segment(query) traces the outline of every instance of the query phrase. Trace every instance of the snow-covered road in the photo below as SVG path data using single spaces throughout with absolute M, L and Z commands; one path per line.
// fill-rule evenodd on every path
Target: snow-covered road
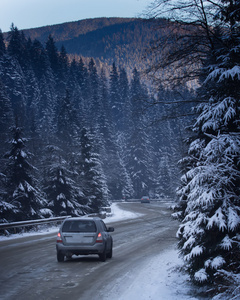
M 92 292 L 88 289 L 80 296 L 79 300 L 91 299 L 106 300 L 173 300 L 200 299 L 193 296 L 194 291 L 187 275 L 182 273 L 180 269 L 182 262 L 178 255 L 176 248 L 176 242 L 168 242 L 169 247 L 156 253 L 156 245 L 153 245 L 153 252 L 149 255 L 139 254 L 143 256 L 137 260 L 137 254 L 135 249 L 134 256 L 129 261 L 130 268 L 126 269 L 126 261 L 123 257 L 129 258 L 123 253 L 127 247 L 131 246 L 131 239 L 125 243 L 124 239 L 125 235 L 121 235 L 123 241 L 114 243 L 114 255 L 113 260 L 108 260 L 105 265 L 97 263 L 90 262 L 89 273 L 82 279 L 86 281 L 86 277 L 95 272 L 111 277 L 111 267 L 113 271 L 113 278 L 112 278 L 103 283 L 99 283 L 101 287 L 94 299 Z M 112 209 L 113 215 L 104 220 L 108 224 L 119 224 L 116 222 L 134 222 L 134 219 L 144 219 L 144 215 L 138 211 L 134 212 L 131 204 L 127 203 L 123 205 L 113 204 Z M 56 275 L 64 270 L 66 277 L 68 271 L 75 272 L 79 265 L 86 264 L 83 260 L 77 260 L 72 264 L 66 263 L 63 267 L 56 264 L 55 258 L 51 258 L 45 263 L 55 270 Z M 5 282 L 4 276 L 0 276 L 0 299 L 14 299 L 14 293 L 12 298 L 1 288 Z M 75 287 L 82 280 L 78 275 L 68 281 Z M 50 270 L 46 269 L 46 274 L 50 277 L 43 279 L 49 282 L 54 281 L 52 276 Z M 142 244 L 141 237 L 134 237 L 132 240 L 140 245 Z M 146 206 L 146 211 L 156 211 L 155 206 Z M 161 219 L 167 214 L 167 210 L 161 210 Z M 7 238 L 3 237 L 0 240 L 0 245 L 5 241 L 14 237 Z M 25 285 L 31 279 L 23 277 L 22 281 Z M 32 267 L 32 269 L 25 271 L 31 273 L 36 267 Z M 53 260 L 57 267 L 50 266 Z M 46 299 L 43 293 L 39 299 Z M 21 240 L 17 239 L 17 243 L 21 246 Z M 60 281 L 59 282 L 62 294 L 63 288 Z M 54 228 L 50 230 L 56 232 L 58 228 Z M 128 211 L 128 205 L 131 206 L 131 211 Z M 152 234 L 150 224 L 149 235 Z M 60 273 L 62 279 L 64 279 L 64 274 Z M 39 280 L 39 290 L 42 284 Z M 44 232 L 40 233 L 43 239 Z M 75 294 L 72 299 L 77 299 Z M 151 240 L 154 241 L 154 235 Z M 20 282 L 22 275 L 20 273 Z M 161 231 L 165 230 L 164 226 Z M 114 241 L 118 239 L 117 236 Z M 39 274 L 37 276 L 43 276 Z

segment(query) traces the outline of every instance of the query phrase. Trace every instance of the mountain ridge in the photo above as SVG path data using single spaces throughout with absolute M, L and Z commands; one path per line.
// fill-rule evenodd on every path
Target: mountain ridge
M 111 18 L 104 17 L 102 18 L 90 18 L 81 20 L 65 22 L 63 23 L 43 26 L 35 28 L 25 29 L 21 30 L 24 34 L 32 39 L 36 38 L 41 42 L 45 42 L 50 34 L 53 36 L 56 42 L 63 41 L 76 37 L 81 34 L 85 34 L 94 30 L 105 27 L 115 24 L 123 23 L 131 21 L 136 20 L 135 18 L 119 18 L 115 17 Z M 68 34 L 63 35 L 61 29 L 62 27 Z M 74 34 L 70 36 L 68 38 L 69 33 Z
M 114 61 L 119 68 L 125 68 L 129 76 L 135 67 L 140 71 L 145 70 L 148 62 L 143 59 L 146 50 L 152 41 L 159 38 L 161 32 L 154 30 L 154 23 L 140 18 L 94 18 L 46 26 L 30 29 L 21 30 L 27 38 L 36 39 L 45 44 L 49 36 L 52 36 L 59 51 L 63 45 L 64 46 L 70 59 L 89 58 L 94 58 L 97 62 L 98 67 L 104 65 L 107 70 Z

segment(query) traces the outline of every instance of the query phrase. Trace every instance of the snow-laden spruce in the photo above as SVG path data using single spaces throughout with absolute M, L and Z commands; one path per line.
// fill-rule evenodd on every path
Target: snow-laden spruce
M 11 150 L 4 155 L 7 159 L 5 170 L 4 178 L 5 194 L 4 192 L 0 206 L 0 218 L 4 221 L 26 220 L 31 219 L 42 218 L 51 212 L 47 207 L 47 202 L 44 195 L 39 188 L 39 184 L 31 172 L 35 169 L 29 162 L 30 153 L 25 148 L 26 139 L 22 137 L 21 129 L 17 126 L 12 129 L 13 137 L 9 142 Z
M 198 116 L 193 127 L 195 137 L 189 146 L 188 157 L 183 160 L 188 167 L 188 171 L 182 176 L 182 186 L 177 190 L 184 208 L 182 222 L 178 231 L 179 243 L 180 250 L 186 262 L 186 266 L 194 281 L 198 283 L 212 283 L 215 287 L 215 291 L 225 290 L 230 285 L 238 284 L 240 269 L 239 265 L 240 253 L 240 123 L 240 44 L 239 15 L 236 8 L 240 5 L 239 1 L 219 1 L 219 7 L 218 16 L 219 26 L 213 38 L 214 46 L 211 50 L 211 54 L 208 58 L 206 72 L 206 78 L 199 91 L 199 97 L 203 103 L 198 106 Z

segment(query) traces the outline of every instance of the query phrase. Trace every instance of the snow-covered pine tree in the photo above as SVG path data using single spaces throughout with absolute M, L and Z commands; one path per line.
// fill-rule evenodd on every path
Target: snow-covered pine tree
M 14 114 L 18 116 L 18 122 L 20 126 L 24 127 L 26 119 L 26 105 L 27 99 L 26 78 L 24 72 L 24 68 L 26 65 L 26 57 L 24 57 L 25 52 L 26 48 L 26 40 L 23 34 L 12 24 L 11 30 L 8 35 L 9 42 L 6 53 L 1 57 L 1 69 L 0 73 L 1 79 L 6 89 L 6 93 L 10 99 L 14 113 Z
M 84 99 L 86 99 L 88 95 L 89 91 L 89 76 L 87 68 L 85 66 L 82 58 L 80 58 L 78 63 L 77 64 L 76 72 L 77 78 L 81 91 L 81 93 Z
M 112 105 L 107 86 L 107 79 L 105 74 L 105 70 L 102 69 L 101 71 L 99 83 L 99 103 L 100 105 L 98 122 L 94 124 L 94 148 L 97 144 L 97 152 L 101 161 L 100 168 L 104 178 L 103 181 L 104 185 L 107 184 L 107 193 L 107 197 L 103 197 L 108 199 L 111 193 L 111 197 L 116 198 L 119 191 L 118 187 L 121 185 L 119 178 L 121 175 L 120 166 L 118 158 L 118 152 L 117 147 L 115 141 L 116 134 L 115 127 L 116 123 L 112 113 L 111 107 Z
M 121 112 L 122 116 L 121 123 L 122 123 L 120 126 L 121 131 L 128 131 L 130 125 L 131 113 L 130 91 L 130 88 L 126 70 L 124 69 L 126 68 L 120 68 L 119 77 L 119 94 L 121 106 Z
M 182 200 L 187 202 L 183 219 L 178 232 L 180 250 L 186 262 L 187 269 L 196 283 L 213 283 L 214 291 L 218 293 L 227 290 L 225 297 L 229 297 L 230 290 L 229 286 L 239 285 L 240 261 L 240 237 L 239 233 L 240 227 L 240 28 L 239 1 L 226 1 L 218 1 L 216 20 L 218 26 L 216 34 L 217 40 L 210 54 L 206 70 L 207 76 L 200 91 L 201 101 L 207 101 L 198 106 L 199 115 L 193 127 L 196 137 L 189 146 L 189 170 L 182 178 L 182 186 L 178 192 Z
M 122 199 L 129 199 L 133 198 L 134 192 L 133 184 L 132 182 L 128 168 L 128 166 L 126 166 L 126 152 L 127 152 L 125 147 L 126 145 L 124 134 L 119 134 L 117 143 L 118 145 L 118 152 L 119 160 L 121 167 L 121 190 L 121 195 L 120 195 Z
M 16 28 L 12 22 L 11 28 L 8 39 L 9 39 L 9 43 L 7 48 L 8 52 L 8 54 L 16 59 L 17 59 L 21 66 L 22 67 L 26 65 L 26 45 L 27 41 L 24 35 L 21 31 L 19 31 L 17 27 Z
M 116 66 L 115 61 L 112 65 L 112 69 L 111 69 L 109 81 L 110 81 L 109 96 L 109 101 L 112 113 L 114 124 L 115 124 L 116 130 L 120 130 L 122 128 L 123 118 L 123 108 L 120 99 L 119 77 L 118 70 Z
M 56 125 L 57 136 L 59 140 L 62 144 L 62 149 L 66 150 L 67 153 L 69 148 L 69 147 L 76 144 L 77 139 L 79 130 L 80 130 L 80 123 L 78 118 L 78 114 L 73 104 L 70 96 L 70 92 L 67 90 L 65 91 L 66 95 L 59 101 L 59 104 L 57 108 Z
M 71 90 L 71 96 L 74 107 L 78 112 L 79 116 L 82 114 L 82 103 L 83 93 L 81 89 L 78 71 L 78 64 L 76 60 L 74 59 L 73 59 L 69 66 L 69 72 L 67 83 L 67 88 L 70 92 Z
M 6 94 L 6 92 L 4 86 L 0 80 L 0 138 L 1 142 L 0 149 L 1 164 L 0 171 L 0 219 L 5 220 L 6 220 L 4 215 L 7 211 L 11 211 L 14 207 L 9 203 L 6 200 L 6 196 L 5 181 L 6 177 L 3 172 L 4 172 L 4 167 L 5 163 L 4 154 L 8 149 L 7 141 L 8 141 L 11 130 L 10 130 L 14 123 L 13 113 L 11 104 L 10 100 Z
M 146 127 L 146 119 L 143 113 L 143 105 L 144 101 L 147 101 L 148 97 L 147 91 L 141 83 L 140 79 L 140 75 L 136 68 L 133 71 L 133 78 L 131 82 L 131 101 L 132 113 L 131 117 L 132 125 L 129 134 L 128 146 L 127 153 L 127 163 L 130 176 L 132 181 L 134 192 L 134 196 L 140 199 L 144 195 L 148 195 L 154 188 L 154 180 L 155 174 L 153 174 L 152 155 L 152 147 L 150 142 L 148 133 Z
M 181 171 L 180 167 L 178 165 L 178 161 L 185 156 L 187 147 L 183 141 L 183 137 L 185 134 L 185 129 L 191 122 L 187 112 L 192 109 L 183 104 L 174 104 L 174 102 L 178 102 L 182 100 L 182 97 L 187 98 L 184 93 L 177 93 L 174 91 L 165 88 L 160 84 L 158 88 L 159 90 L 157 96 L 153 101 L 157 102 L 158 104 L 149 109 L 149 114 L 154 125 L 155 126 L 151 126 L 153 133 L 152 131 L 153 140 L 151 141 L 155 149 L 155 165 L 159 168 L 155 171 L 158 175 L 157 194 L 162 195 L 167 195 L 171 197 L 176 197 L 176 185 L 178 186 L 180 181 Z
M 108 81 L 106 77 L 105 70 L 102 68 L 101 70 L 99 84 L 99 94 L 100 112 L 100 116 L 98 126 L 100 131 L 104 136 L 109 129 L 113 127 L 112 117 L 109 100 L 108 83 Z
M 100 115 L 101 115 L 100 111 L 101 105 L 99 99 L 99 77 L 97 71 L 96 64 L 92 57 L 88 65 L 88 69 L 89 79 L 88 84 L 89 82 L 88 89 L 88 94 L 86 98 L 84 99 L 85 101 L 86 114 L 85 116 L 88 122 L 89 127 L 90 126 L 94 126 L 94 123 L 99 123 Z M 95 122 L 92 121 L 94 120 Z
M 99 154 L 95 151 L 94 146 L 94 142 L 91 133 L 85 128 L 83 127 L 81 137 L 81 164 L 82 170 L 80 170 L 81 174 L 83 190 L 84 195 L 90 208 L 92 212 L 99 212 L 100 208 L 108 204 L 108 200 L 103 196 L 106 195 L 106 189 L 104 181 L 104 174 L 102 173 L 102 169 L 101 164 L 99 158 Z
M 43 218 L 47 211 L 45 208 L 47 203 L 45 198 L 38 188 L 36 179 L 34 178 L 33 173 L 34 167 L 29 162 L 29 153 L 25 149 L 25 145 L 26 139 L 21 137 L 21 130 L 17 125 L 13 129 L 13 137 L 11 141 L 11 151 L 5 155 L 8 159 L 6 168 L 4 172 L 5 178 L 5 202 L 9 204 L 3 212 L 3 217 L 10 221 L 18 221 L 22 220 Z
M 7 95 L 6 90 L 2 82 L 0 80 L 0 138 L 1 142 L 0 149 L 0 154 L 3 155 L 4 151 L 7 150 L 6 147 L 9 136 L 11 130 L 10 130 L 14 123 L 13 111 L 10 99 Z
M 44 161 L 45 177 L 44 182 L 45 190 L 48 196 L 49 206 L 56 216 L 63 215 L 70 215 L 77 216 L 82 215 L 89 209 L 86 202 L 84 199 L 80 183 L 78 180 L 79 175 L 76 162 L 79 149 L 78 132 L 80 131 L 79 126 L 79 121 L 77 112 L 72 102 L 69 91 L 66 89 L 66 94 L 59 102 L 56 111 L 56 136 L 55 145 L 48 145 L 45 150 L 46 154 L 44 157 Z
M 43 46 L 39 41 L 35 39 L 32 43 L 31 46 L 31 48 L 29 49 L 31 64 L 32 67 L 34 72 L 38 79 L 40 79 L 42 75 L 43 76 L 47 69 L 48 64 L 50 65 L 48 58 L 48 56 Z
M 46 150 L 47 154 L 45 160 L 45 179 L 43 185 L 47 196 L 48 202 L 48 206 L 53 212 L 55 216 L 67 215 L 78 216 L 82 215 L 89 210 L 88 206 L 84 204 L 83 198 L 83 194 L 79 185 L 72 179 L 78 175 L 69 169 L 69 164 L 63 157 L 63 151 L 59 147 L 51 145 L 47 145 Z
M 57 102 L 58 93 L 56 90 L 56 77 L 53 72 L 50 66 L 49 56 L 47 51 L 45 50 L 43 46 L 38 40 L 34 40 L 31 44 L 28 50 L 30 57 L 30 63 L 29 68 L 32 72 L 28 76 L 27 80 L 29 88 L 28 89 L 28 104 L 31 109 L 28 108 L 27 114 L 27 118 L 33 119 L 32 113 L 34 114 L 35 124 L 34 123 L 35 128 L 34 128 L 40 137 L 39 142 L 35 142 L 35 146 L 39 147 L 39 143 L 42 139 L 46 143 L 46 140 L 50 141 L 55 134 L 55 113 Z M 30 77 L 33 70 L 34 74 L 31 79 Z M 30 94 L 32 91 L 32 95 Z
M 111 195 L 112 199 L 121 199 L 123 196 L 122 190 L 123 191 L 126 184 L 124 175 L 126 171 L 121 160 L 120 153 L 121 150 L 120 147 L 123 146 L 116 143 L 116 136 L 120 136 L 120 132 L 113 134 L 114 131 L 111 131 L 110 126 L 107 126 L 103 135 L 104 139 L 103 140 L 100 155 L 101 153 L 101 162 L 106 175 L 107 182 Z
M 51 67 L 54 72 L 55 75 L 58 74 L 59 70 L 59 55 L 58 50 L 55 44 L 55 42 L 51 34 L 48 37 L 46 44 L 46 52 L 48 56 L 50 64 Z

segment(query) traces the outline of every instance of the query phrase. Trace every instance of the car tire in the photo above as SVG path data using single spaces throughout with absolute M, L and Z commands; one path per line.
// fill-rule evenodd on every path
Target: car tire
M 107 254 L 107 258 L 110 258 L 111 260 L 113 251 L 112 249 L 112 245 L 111 244 L 111 249 L 110 250 Z
M 105 262 L 107 257 L 106 249 L 105 248 L 103 252 L 99 254 L 99 257 L 100 261 Z
M 107 258 L 112 258 L 112 246 L 111 248 L 107 255 Z
M 57 252 L 57 261 L 59 262 L 63 262 L 64 260 L 64 254 L 60 252 Z

